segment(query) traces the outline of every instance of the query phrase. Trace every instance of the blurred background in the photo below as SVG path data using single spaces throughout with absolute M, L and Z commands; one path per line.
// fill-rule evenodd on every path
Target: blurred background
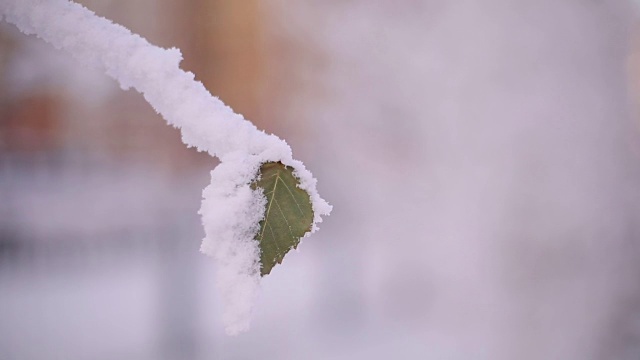
M 264 280 L 251 331 L 233 338 L 223 334 L 213 261 L 197 251 L 204 234 L 197 213 L 202 192 L 217 161 L 182 145 L 178 131 L 167 126 L 138 93 L 121 91 L 114 81 L 2 22 L 0 29 L 0 359 L 583 359 L 640 359 L 640 146 L 636 100 L 640 97 L 640 27 L 630 2 L 620 1 L 540 0 L 535 2 L 414 0 L 285 1 L 165 0 L 86 0 L 81 3 L 161 46 L 181 48 L 184 69 L 194 72 L 210 91 L 262 129 L 283 137 L 318 179 L 319 191 L 335 208 L 320 228 Z

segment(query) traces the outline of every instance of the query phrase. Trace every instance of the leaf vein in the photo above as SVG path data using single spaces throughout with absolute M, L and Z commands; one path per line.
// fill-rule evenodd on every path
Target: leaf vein
M 265 214 L 264 220 L 266 225 L 269 225 L 268 221 L 272 204 L 274 199 L 275 199 L 275 196 L 272 196 L 271 199 L 268 199 L 268 206 L 266 211 Z M 264 232 L 266 228 L 266 226 L 262 229 L 262 231 L 260 237 L 261 240 L 264 239 Z M 277 179 L 276 180 L 272 191 L 275 195 L 275 191 L 277 187 Z M 279 176 L 277 173 L 275 176 Z
M 293 238 L 295 242 L 296 238 L 290 225 L 285 214 L 277 201 L 278 200 L 274 200 L 276 205 L 278 208 L 282 216 L 286 223 L 292 238 Z
M 303 215 L 304 217 L 304 213 L 297 200 L 295 196 L 287 184 L 283 181 L 283 184 L 291 196 L 298 209 L 302 216 Z

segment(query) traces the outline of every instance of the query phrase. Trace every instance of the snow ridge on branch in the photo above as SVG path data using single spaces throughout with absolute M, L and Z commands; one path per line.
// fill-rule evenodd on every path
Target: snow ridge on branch
M 316 190 L 316 181 L 302 163 L 293 159 L 291 149 L 284 141 L 273 135 L 264 133 L 208 92 L 201 82 L 195 80 L 194 74 L 178 68 L 183 56 L 177 48 L 165 49 L 152 45 L 147 40 L 75 3 L 65 0 L 0 0 L 0 13 L 6 21 L 15 25 L 24 33 L 35 35 L 57 48 L 67 52 L 82 64 L 101 70 L 119 83 L 122 89 L 132 88 L 140 92 L 153 108 L 171 125 L 181 130 L 182 140 L 186 145 L 220 158 L 221 162 L 211 174 L 211 183 L 203 191 L 203 200 L 200 212 L 206 236 L 202 243 L 201 251 L 215 258 L 218 264 L 217 284 L 225 304 L 223 319 L 228 334 L 236 334 L 249 328 L 251 311 L 259 286 L 259 251 L 257 243 L 253 238 L 264 211 L 265 199 L 261 192 L 250 188 L 250 184 L 254 179 L 261 164 L 269 161 L 280 162 L 293 168 L 302 188 L 310 194 L 314 215 L 313 232 L 322 220 L 321 216 L 330 214 L 331 206 L 320 197 Z

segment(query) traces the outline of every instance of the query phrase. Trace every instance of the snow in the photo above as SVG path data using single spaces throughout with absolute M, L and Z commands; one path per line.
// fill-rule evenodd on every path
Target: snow
M 218 263 L 217 284 L 225 303 L 224 322 L 228 334 L 236 334 L 249 328 L 251 311 L 259 288 L 259 250 L 253 238 L 264 209 L 265 201 L 260 191 L 252 191 L 249 185 L 262 162 L 279 161 L 295 169 L 294 173 L 300 180 L 300 186 L 310 194 L 315 217 L 312 232 L 316 231 L 323 215 L 329 215 L 332 207 L 321 198 L 316 189 L 316 181 L 302 163 L 293 159 L 291 149 L 284 141 L 273 135 L 264 133 L 208 92 L 201 82 L 196 81 L 193 73 L 178 68 L 183 56 L 177 48 L 165 49 L 152 45 L 147 40 L 75 3 L 62 0 L 0 0 L 0 10 L 4 19 L 15 25 L 25 34 L 32 34 L 69 53 L 83 65 L 98 69 L 117 80 L 123 90 L 132 88 L 140 92 L 153 108 L 171 125 L 181 130 L 183 143 L 221 159 L 221 163 L 211 174 L 211 184 L 204 189 L 200 212 L 205 231 L 201 251 L 213 257 Z

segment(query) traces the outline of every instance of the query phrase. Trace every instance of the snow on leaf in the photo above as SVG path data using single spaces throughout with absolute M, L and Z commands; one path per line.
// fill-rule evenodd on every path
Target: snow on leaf
M 260 221 L 260 229 L 254 238 L 259 242 L 261 269 L 261 276 L 269 274 L 276 263 L 281 263 L 286 253 L 292 248 L 297 248 L 301 237 L 311 230 L 314 216 L 309 194 L 298 187 L 299 181 L 293 174 L 293 168 L 286 166 L 280 162 L 267 162 L 260 167 L 257 181 L 251 187 L 263 189 L 267 202 L 264 215 L 264 219 Z

